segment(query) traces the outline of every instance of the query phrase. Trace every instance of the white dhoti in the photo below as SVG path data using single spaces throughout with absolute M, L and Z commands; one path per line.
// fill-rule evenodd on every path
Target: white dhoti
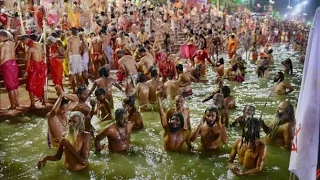
M 82 56 L 83 67 L 83 71 L 88 71 L 89 57 L 89 56 L 88 52 L 85 52 Z
M 69 62 L 70 60 L 70 74 L 78 74 L 83 72 L 83 63 L 81 55 L 70 55 L 69 58 L 70 56 Z
M 108 60 L 108 62 L 111 68 L 112 66 L 113 68 L 113 63 L 114 65 L 112 58 L 112 51 L 113 51 L 111 46 L 107 45 L 105 45 L 104 52 L 105 50 L 105 54 Z

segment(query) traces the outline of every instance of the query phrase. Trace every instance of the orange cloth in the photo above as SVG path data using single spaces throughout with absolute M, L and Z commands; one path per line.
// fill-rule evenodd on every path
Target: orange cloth
M 39 28 L 42 30 L 43 28 L 43 21 L 44 13 L 43 8 L 42 6 L 38 6 L 35 10 L 34 15 L 34 17 L 37 23 Z
M 237 49 L 238 47 L 238 43 L 236 38 L 229 38 L 228 43 L 228 52 L 229 58 L 233 58 L 232 57 Z
M 43 97 L 44 93 L 44 89 L 46 78 L 46 70 L 47 68 L 45 63 L 44 60 L 38 62 L 33 60 L 30 60 L 29 69 L 27 70 L 28 74 L 26 81 L 26 90 L 33 94 L 34 95 L 40 98 Z
M 55 86 L 56 85 L 60 85 L 63 89 L 63 82 L 62 84 L 63 74 L 63 60 L 60 58 L 56 57 L 52 57 L 50 60 L 50 70 L 51 78 Z M 57 53 L 58 44 L 56 42 L 50 49 L 50 54 L 54 54 Z

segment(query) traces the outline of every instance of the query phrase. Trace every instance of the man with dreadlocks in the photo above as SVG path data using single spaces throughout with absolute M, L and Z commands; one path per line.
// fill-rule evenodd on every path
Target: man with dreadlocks
M 274 82 L 277 83 L 275 86 L 274 92 L 278 94 L 278 95 L 282 95 L 287 94 L 293 91 L 294 89 L 289 82 L 284 81 L 284 73 L 280 71 L 280 72 L 277 73 L 274 79 Z
M 267 150 L 266 146 L 260 139 L 260 125 L 259 121 L 255 118 L 251 118 L 247 120 L 243 129 L 242 138 L 238 139 L 233 145 L 229 158 L 229 167 L 233 173 L 239 176 L 244 175 L 248 175 L 257 173 L 262 171 Z M 234 165 L 234 159 L 238 153 L 238 163 L 243 166 L 246 171 L 242 171 Z
M 294 110 L 292 104 L 286 101 L 283 101 L 285 102 L 281 102 L 278 106 L 278 109 L 276 113 L 276 121 L 269 126 L 266 125 L 264 121 L 260 120 L 262 128 L 267 135 L 264 141 L 268 144 L 279 145 L 287 149 L 291 149 L 292 140 L 294 136 L 295 121 Z
M 47 161 L 57 161 L 61 159 L 63 152 L 65 153 L 65 166 L 67 169 L 75 171 L 84 169 L 89 165 L 88 161 L 90 149 L 91 139 L 90 133 L 85 131 L 85 117 L 82 113 L 78 111 L 74 111 L 69 115 L 68 122 L 68 130 L 65 137 L 60 141 L 59 147 L 56 154 L 52 156 L 47 156 L 40 160 L 37 165 L 39 169 L 44 167 Z

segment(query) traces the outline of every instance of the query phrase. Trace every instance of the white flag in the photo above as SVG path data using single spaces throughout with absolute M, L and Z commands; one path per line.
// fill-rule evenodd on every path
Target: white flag
M 316 180 L 316 173 L 318 157 L 319 130 L 320 112 L 320 44 L 319 46 L 320 38 L 320 7 L 316 11 L 316 12 L 309 36 L 308 44 L 304 66 L 302 81 L 298 104 L 296 114 L 296 125 L 294 137 L 292 144 L 292 148 L 289 169 L 292 172 L 301 180 Z

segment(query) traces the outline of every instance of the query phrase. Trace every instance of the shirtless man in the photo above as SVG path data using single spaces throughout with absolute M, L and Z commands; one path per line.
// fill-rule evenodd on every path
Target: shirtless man
M 224 106 L 228 108 L 228 109 L 232 109 L 236 108 L 235 98 L 234 97 L 230 95 L 231 91 L 229 87 L 227 86 L 222 86 L 221 91 L 222 95 L 223 93 L 224 99 Z
M 103 34 L 105 34 L 105 31 L 101 30 L 103 31 L 100 31 L 99 36 L 96 36 L 94 35 L 90 42 L 89 47 L 91 54 L 91 60 L 93 64 L 93 72 L 96 78 L 98 78 L 98 68 L 106 64 L 105 63 L 103 52 L 103 41 L 101 37 L 99 37 Z
M 119 69 L 121 73 L 124 77 L 125 80 L 126 78 L 124 85 L 126 94 L 130 94 L 133 92 L 133 88 L 136 86 L 134 85 L 136 81 L 138 71 L 137 70 L 137 65 L 135 61 L 132 56 L 128 55 L 125 55 L 123 50 L 117 48 L 116 53 L 119 58 L 118 65 L 119 63 Z
M 184 118 L 182 114 L 178 113 L 174 113 L 169 117 L 166 116 L 162 107 L 162 104 L 160 96 L 161 91 L 157 91 L 158 99 L 158 107 L 162 126 L 164 130 L 163 138 L 164 144 L 164 149 L 168 151 L 181 151 L 183 147 L 184 141 L 187 145 L 190 152 L 193 148 L 190 141 L 190 131 L 186 129 L 182 128 L 184 127 Z
M 71 87 L 73 91 L 75 94 L 76 86 L 75 80 L 76 81 L 78 85 L 83 85 L 84 83 L 82 76 L 83 68 L 83 64 L 81 54 L 81 41 L 79 37 L 77 35 L 78 32 L 77 29 L 73 28 L 71 28 L 72 35 L 67 38 L 67 56 L 69 57 L 70 69 L 70 77 Z
M 53 107 L 46 117 L 47 117 L 49 131 L 48 134 L 48 146 L 51 147 L 59 147 L 59 144 L 62 138 L 64 133 L 67 132 L 67 125 L 68 123 L 67 118 L 67 114 L 69 110 L 73 107 L 78 100 L 78 98 L 74 95 L 69 94 L 65 94 L 60 86 L 56 86 L 56 88 L 55 88 L 57 92 L 58 98 L 55 103 Z
M 149 99 L 149 87 L 147 83 L 146 82 L 146 76 L 140 72 L 139 71 L 137 79 L 137 83 L 135 95 L 136 95 L 139 101 L 139 107 L 140 111 L 146 111 L 150 110 Z
M 144 125 L 141 114 L 137 109 L 135 106 L 135 100 L 134 96 L 128 96 L 124 98 L 122 102 L 123 107 L 127 110 L 129 114 L 127 119 L 133 123 L 133 130 L 140 130 L 144 128 Z
M 275 83 L 277 83 L 275 86 L 274 92 L 278 94 L 279 95 L 284 95 L 289 93 L 293 91 L 294 89 L 289 82 L 285 82 L 284 79 L 284 73 L 282 72 L 278 72 L 275 77 L 274 80 Z
M 168 82 L 167 80 L 164 84 L 164 95 L 169 99 L 174 100 L 176 96 L 180 94 L 180 89 L 179 82 L 175 80 L 172 80 L 170 76 L 168 80 Z
M 13 35 L 16 42 L 18 37 L 21 33 L 21 23 L 19 17 L 18 12 L 15 12 L 13 16 L 14 17 L 11 17 L 8 28 L 7 30 L 11 32 Z
M 106 94 L 106 98 L 110 104 L 110 106 L 113 110 L 114 106 L 114 104 L 112 92 L 112 86 L 114 86 L 123 92 L 123 90 L 121 86 L 117 83 L 116 82 L 113 78 L 109 77 L 110 69 L 109 67 L 103 66 L 99 68 L 99 74 L 100 78 L 94 81 L 91 89 L 89 93 L 89 97 L 91 95 L 96 88 L 102 88 L 105 90 Z
M 160 89 L 163 89 L 161 90 L 163 93 L 164 84 L 159 80 L 159 76 L 156 68 L 152 68 L 150 73 L 152 78 L 153 79 L 148 80 L 147 83 L 147 84 L 149 88 L 149 103 L 154 104 L 157 102 L 156 91 Z
M 225 125 L 227 128 L 229 124 L 229 111 L 227 107 L 225 107 L 224 103 L 224 99 L 223 94 L 219 93 L 216 93 L 213 97 L 213 105 L 218 109 L 221 123 Z
M 189 108 L 184 106 L 185 100 L 183 96 L 181 95 L 177 95 L 175 98 L 175 108 L 171 108 L 167 110 L 166 115 L 166 117 L 171 117 L 173 113 L 179 113 L 183 115 L 184 121 L 184 126 L 183 128 L 188 130 L 191 131 L 190 114 L 191 112 Z M 167 119 L 168 121 L 170 120 L 168 119 Z
M 83 69 L 82 76 L 84 80 L 86 85 L 88 86 L 89 84 L 88 78 L 89 78 L 88 70 L 89 60 L 89 49 L 87 39 L 86 41 L 84 33 L 80 32 L 82 33 L 79 33 L 79 37 L 81 42 L 81 53 L 83 65 Z
M 276 113 L 276 117 L 277 121 L 268 126 L 266 125 L 264 121 L 260 121 L 262 127 L 264 131 L 267 135 L 265 139 L 266 144 L 277 145 L 283 147 L 289 150 L 291 149 L 292 140 L 294 135 L 295 123 L 295 119 L 293 106 L 289 103 L 290 102 L 285 101 L 283 102 L 282 102 L 278 105 L 278 109 Z
M 139 53 L 141 57 L 141 59 L 138 64 L 137 66 L 140 67 L 142 67 L 143 71 L 144 74 L 148 74 L 148 70 L 150 66 L 155 66 L 155 61 L 153 56 L 151 55 L 153 54 L 148 53 L 144 47 L 142 47 L 139 49 Z
M 112 39 L 116 38 L 117 32 L 118 31 L 114 28 L 112 28 L 106 35 L 102 37 L 104 49 L 104 52 L 109 64 L 112 67 L 110 68 L 114 68 L 113 65 L 114 65 L 113 54 L 112 43 Z
M 177 72 L 179 77 L 178 80 L 180 88 L 180 94 L 185 97 L 189 96 L 193 94 L 191 86 L 191 82 L 197 80 L 188 72 L 183 72 L 183 66 L 182 64 L 178 64 L 176 67 Z
M 61 141 L 58 149 L 56 154 L 52 156 L 47 156 L 43 158 L 37 163 L 38 169 L 40 169 L 44 167 L 47 161 L 57 161 L 61 159 L 63 152 L 65 153 L 65 168 L 70 169 L 68 170 L 76 171 L 84 169 L 88 166 L 89 162 L 88 161 L 90 150 L 91 139 L 90 134 L 84 130 L 85 125 L 85 118 L 83 114 L 79 111 L 75 111 L 70 114 L 68 120 L 68 131 L 65 137 L 63 137 Z
M 15 43 L 11 41 L 10 42 L 9 32 L 8 32 L 4 30 L 0 30 L 0 67 L 5 86 L 8 93 L 9 98 L 10 102 L 10 109 L 14 110 L 17 107 L 19 107 L 19 94 L 18 90 L 19 82 L 18 78 L 19 72 L 18 66 L 15 59 L 16 58 L 15 49 Z
M 40 44 L 31 40 L 29 36 L 25 35 L 22 38 L 22 42 L 28 46 L 27 54 L 25 59 L 26 61 L 26 70 L 24 76 L 25 79 L 26 77 L 26 88 L 29 93 L 30 103 L 31 101 L 30 108 L 35 108 L 35 104 L 34 95 L 42 100 L 42 103 L 45 107 L 44 94 L 44 90 L 46 75 L 46 69 L 47 67 L 44 61 L 44 57 L 43 48 Z
M 117 121 L 111 124 L 100 132 L 95 138 L 95 142 L 94 142 L 96 150 L 99 151 L 103 150 L 103 146 L 101 146 L 100 141 L 106 137 L 108 138 L 108 149 L 112 152 L 121 152 L 125 151 L 129 148 L 130 144 L 130 135 L 133 127 L 133 123 L 129 121 L 128 120 L 128 114 L 127 110 L 123 108 L 120 108 L 115 111 L 115 120 Z
M 248 119 L 253 118 L 253 117 L 255 113 L 255 107 L 252 105 L 246 105 L 243 110 L 243 115 L 238 117 L 231 125 L 231 127 L 233 127 L 237 125 L 238 123 L 239 125 L 239 126 L 243 128 Z
M 229 158 L 229 167 L 234 174 L 238 176 L 255 174 L 262 171 L 265 157 L 267 152 L 267 147 L 260 139 L 260 125 L 258 120 L 254 118 L 249 119 L 244 128 L 244 132 L 241 139 L 236 140 L 232 147 L 232 149 Z M 246 171 L 242 171 L 234 165 L 234 159 L 238 153 L 238 163 L 245 168 Z
M 92 101 L 90 102 L 92 107 L 92 110 L 90 107 L 86 102 L 88 98 L 88 94 L 87 90 L 85 86 L 79 86 L 77 90 L 78 102 L 73 106 L 71 110 L 74 111 L 80 111 L 85 117 L 85 131 L 90 132 L 93 136 L 94 132 L 94 129 L 92 125 L 91 126 L 91 121 L 92 115 L 94 112 L 95 107 L 95 103 Z
M 208 151 L 213 151 L 219 148 L 220 147 L 220 143 L 226 144 L 227 142 L 227 134 L 225 126 L 220 122 L 218 110 L 214 107 L 210 107 L 205 110 L 205 114 L 197 128 L 192 134 L 190 140 L 192 142 L 194 142 L 199 134 L 201 135 L 201 139 L 202 149 Z
M 97 88 L 95 91 L 95 95 L 98 102 L 97 107 L 98 105 L 96 112 L 93 114 L 97 114 L 98 119 L 101 121 L 112 120 L 111 109 L 111 108 L 110 104 L 106 98 L 106 93 L 104 89 L 102 88 Z

